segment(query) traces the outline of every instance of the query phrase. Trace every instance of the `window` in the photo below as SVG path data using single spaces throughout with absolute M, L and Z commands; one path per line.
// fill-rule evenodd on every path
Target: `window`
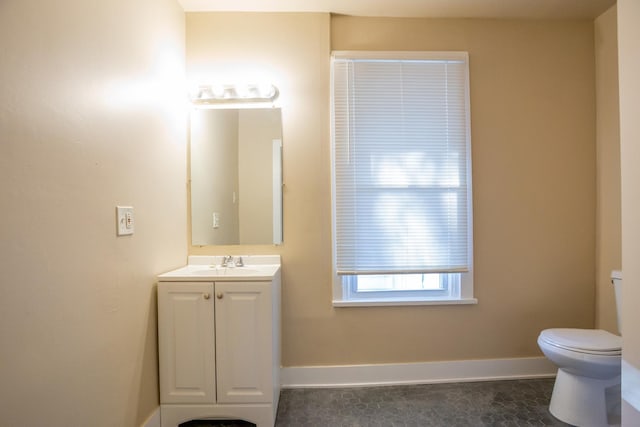
M 334 305 L 418 303 L 473 303 L 472 264 L 472 220 L 468 58 L 466 52 L 333 52 L 332 59 L 332 149 L 334 260 Z

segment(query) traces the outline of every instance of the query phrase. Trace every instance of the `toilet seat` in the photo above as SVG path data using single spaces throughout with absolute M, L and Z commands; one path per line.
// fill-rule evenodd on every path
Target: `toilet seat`
M 542 331 L 539 338 L 550 345 L 566 350 L 581 353 L 602 356 L 610 356 L 619 357 L 621 354 L 621 349 L 622 341 L 621 337 L 599 329 L 583 329 L 561 328 L 555 328 Z

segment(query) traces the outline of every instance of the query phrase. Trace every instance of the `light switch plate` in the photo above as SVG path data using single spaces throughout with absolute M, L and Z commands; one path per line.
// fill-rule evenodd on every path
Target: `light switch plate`
M 117 236 L 132 235 L 134 232 L 134 211 L 133 207 L 129 206 L 116 206 L 117 232 Z

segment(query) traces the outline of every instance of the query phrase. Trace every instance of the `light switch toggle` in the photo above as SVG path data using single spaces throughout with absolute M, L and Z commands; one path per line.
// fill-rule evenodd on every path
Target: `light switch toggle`
M 117 232 L 117 236 L 132 235 L 134 232 L 134 216 L 133 207 L 129 206 L 116 206 Z

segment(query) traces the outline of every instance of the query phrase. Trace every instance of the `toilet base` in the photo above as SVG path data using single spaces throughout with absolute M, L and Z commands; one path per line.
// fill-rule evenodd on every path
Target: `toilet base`
M 609 379 L 597 379 L 574 375 L 562 369 L 558 369 L 549 409 L 552 415 L 566 423 L 581 427 L 595 427 L 620 426 L 620 387 L 621 377 L 619 376 Z

